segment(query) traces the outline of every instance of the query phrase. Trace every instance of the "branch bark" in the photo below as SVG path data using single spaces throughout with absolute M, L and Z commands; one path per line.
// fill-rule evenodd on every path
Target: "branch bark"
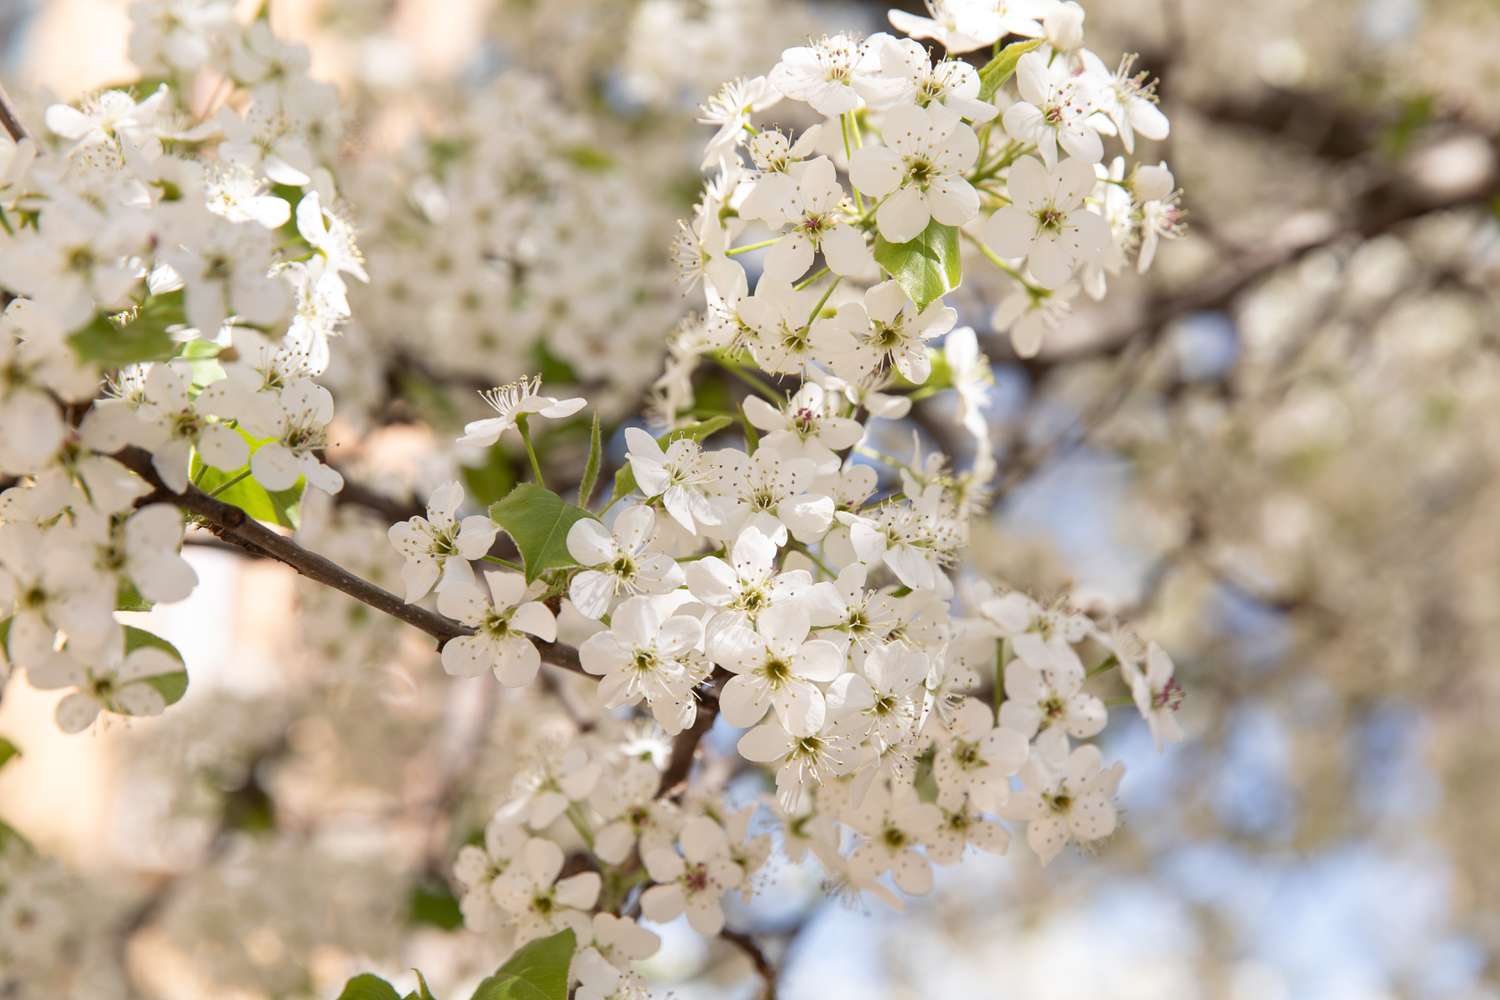
M 327 558 L 309 550 L 249 517 L 243 510 L 211 497 L 191 485 L 180 495 L 169 489 L 156 473 L 149 452 L 131 445 L 113 456 L 152 485 L 155 491 L 147 500 L 172 503 L 193 516 L 221 540 L 256 556 L 276 559 L 307 578 L 337 590 L 373 608 L 417 628 L 436 639 L 439 650 L 449 640 L 475 632 L 468 626 L 416 605 L 352 573 Z M 562 644 L 535 640 L 545 663 L 583 674 L 576 648 Z

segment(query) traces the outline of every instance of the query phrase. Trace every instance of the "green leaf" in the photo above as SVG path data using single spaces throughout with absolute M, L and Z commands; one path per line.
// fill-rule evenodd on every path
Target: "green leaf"
M 117 587 L 116 610 L 138 612 L 149 611 L 153 607 L 152 603 L 144 598 L 130 580 L 122 579 Z
M 514 541 L 523 558 L 527 583 L 535 581 L 545 570 L 576 565 L 566 548 L 566 536 L 574 523 L 592 515 L 580 508 L 566 503 L 555 493 L 535 483 L 526 483 L 515 487 L 504 499 L 490 506 L 490 516 Z
M 999 50 L 989 62 L 979 70 L 981 84 L 979 94 L 981 100 L 992 102 L 1000 87 L 1006 83 L 1014 74 L 1021 56 L 1039 47 L 1046 39 L 1034 39 L 1023 42 L 1014 43 Z
M 428 986 L 422 973 L 418 970 L 412 969 L 418 980 L 418 989 L 413 991 L 408 994 L 405 1000 L 435 1000 Z
M 22 756 L 22 752 L 15 744 L 5 737 L 0 737 L 0 768 L 2 768 L 12 759 L 16 757 Z
M 468 494 L 479 504 L 488 505 L 505 497 L 516 484 L 516 476 L 510 460 L 500 447 L 491 447 L 486 451 L 484 464 L 476 466 L 461 466 L 461 475 Z
M 582 169 L 586 171 L 597 172 L 606 171 L 613 167 L 614 161 L 607 153 L 597 148 L 586 145 L 577 145 L 564 148 L 560 151 L 565 159 Z
M 463 925 L 463 919 L 458 900 L 445 884 L 437 879 L 414 884 L 409 897 L 408 908 L 408 922 L 415 926 L 431 926 L 447 931 L 455 930 Z
M 481 982 L 470 1000 L 567 1000 L 568 971 L 576 946 L 574 931 L 568 929 L 549 937 L 532 941 L 519 950 L 492 976 Z
M 695 422 L 673 430 L 657 438 L 658 444 L 664 449 L 671 443 L 679 439 L 687 438 L 700 442 L 727 427 L 735 421 L 727 415 L 718 415 L 704 420 Z M 627 494 L 636 489 L 637 484 L 631 464 L 627 461 L 615 474 L 612 501 Z
M 401 996 L 389 982 L 373 974 L 365 973 L 348 980 L 337 1000 L 402 1000 Z
M 143 678 L 145 682 L 155 688 L 169 707 L 182 699 L 188 687 L 188 674 L 184 669 Z M 167 653 L 180 664 L 184 662 L 180 652 L 168 641 L 152 633 L 133 626 L 125 626 L 125 644 L 127 654 L 137 649 L 146 647 L 159 649 Z
M 602 447 L 599 416 L 596 412 L 593 416 L 590 435 L 590 449 L 579 487 L 578 502 L 580 506 L 586 507 L 595 486 L 600 466 Z
M 186 324 L 182 290 L 151 297 L 135 311 L 107 316 L 96 316 L 92 322 L 70 335 L 68 339 L 80 361 L 96 363 L 107 368 L 114 368 L 138 362 L 167 360 L 176 353 L 176 345 L 169 332 L 170 328 Z
M 246 476 L 216 495 L 216 499 L 239 508 L 256 520 L 296 530 L 300 522 L 299 502 L 305 488 L 305 481 L 301 478 L 289 489 L 278 491 L 268 491 L 251 476 Z M 249 463 L 239 469 L 226 472 L 205 466 L 195 451 L 191 459 L 190 478 L 201 490 L 210 494 L 249 470 Z M 246 440 L 252 454 L 272 439 L 254 437 L 240 428 L 238 432 Z
M 921 310 L 957 287 L 961 280 L 961 265 L 957 227 L 944 225 L 933 219 L 922 233 L 907 243 L 893 244 L 878 236 L 873 254 L 882 267 L 900 286 Z
M 26 838 L 4 821 L 0 819 L 0 855 L 3 855 L 13 844 L 21 850 L 30 851 L 32 846 Z

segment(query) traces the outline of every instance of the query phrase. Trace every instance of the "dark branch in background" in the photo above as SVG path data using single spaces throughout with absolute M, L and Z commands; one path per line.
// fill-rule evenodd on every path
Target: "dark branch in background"
M 3 85 L 0 85 L 0 124 L 10 136 L 14 142 L 18 144 L 30 136 L 28 131 L 15 112 Z
M 763 988 L 760 994 L 761 1000 L 776 1000 L 779 975 L 777 968 L 771 961 L 752 936 L 748 933 L 731 929 L 726 927 L 721 932 L 720 936 L 740 949 L 750 961 L 763 982 Z
M 656 794 L 658 798 L 666 796 L 678 796 L 683 791 L 695 757 L 697 748 L 703 737 L 712 727 L 718 713 L 718 700 L 716 695 L 704 698 L 699 705 L 694 723 L 674 736 L 669 761 L 660 778 Z
M 169 502 L 193 516 L 221 540 L 257 556 L 278 560 L 303 576 L 337 590 L 373 608 L 413 626 L 436 639 L 439 647 L 455 637 L 474 634 L 472 628 L 404 600 L 250 518 L 242 509 L 211 497 L 191 485 L 182 495 L 172 492 L 155 472 L 149 451 L 131 446 L 113 456 L 152 485 L 156 490 L 145 502 Z M 582 673 L 576 650 L 570 646 L 539 640 L 535 641 L 545 663 Z

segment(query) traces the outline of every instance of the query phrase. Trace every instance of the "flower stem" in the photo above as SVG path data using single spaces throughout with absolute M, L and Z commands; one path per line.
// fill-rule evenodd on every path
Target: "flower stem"
M 246 469 L 227 481 L 221 484 L 207 495 L 211 498 L 217 497 L 228 489 L 237 484 L 251 475 L 250 469 Z
M 545 482 L 541 467 L 530 436 L 526 414 L 521 414 L 516 416 L 516 426 L 525 447 L 536 483 L 545 487 Z
M 725 251 L 725 255 L 730 257 L 771 246 L 783 239 L 780 235 L 769 239 L 750 244 L 740 246 Z
M 755 390 L 769 401 L 779 404 L 783 402 L 782 398 L 772 386 L 760 379 L 752 375 L 736 362 L 720 354 L 712 354 L 712 359 L 728 373 Z
M 520 572 L 524 572 L 524 567 L 510 560 L 490 555 L 486 555 L 481 558 L 485 561 L 493 563 L 514 571 Z
M 1001 707 L 1004 700 L 1004 673 L 1008 658 L 1008 640 L 1002 638 L 997 645 L 993 699 L 996 719 L 998 724 Z

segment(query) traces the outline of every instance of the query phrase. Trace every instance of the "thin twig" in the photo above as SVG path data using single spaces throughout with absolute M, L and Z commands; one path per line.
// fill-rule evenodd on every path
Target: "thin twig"
M 763 980 L 763 989 L 760 995 L 762 1000 L 776 1000 L 777 992 L 778 970 L 751 935 L 747 933 L 726 928 L 721 931 L 721 937 L 738 947 L 751 962 L 756 972 Z
M 474 630 L 458 622 L 406 601 L 250 518 L 243 510 L 211 497 L 191 485 L 180 495 L 166 486 L 153 467 L 150 452 L 131 445 L 113 456 L 156 488 L 149 500 L 169 502 L 195 517 L 219 539 L 257 555 L 272 558 L 287 565 L 301 575 L 332 588 L 419 629 L 438 640 L 438 647 L 459 636 L 472 635 Z M 545 663 L 583 673 L 575 647 L 537 640 L 536 644 Z
M 18 144 L 29 137 L 29 132 L 15 111 L 7 93 L 2 85 L 0 85 L 0 124 L 10 136 L 14 142 Z

